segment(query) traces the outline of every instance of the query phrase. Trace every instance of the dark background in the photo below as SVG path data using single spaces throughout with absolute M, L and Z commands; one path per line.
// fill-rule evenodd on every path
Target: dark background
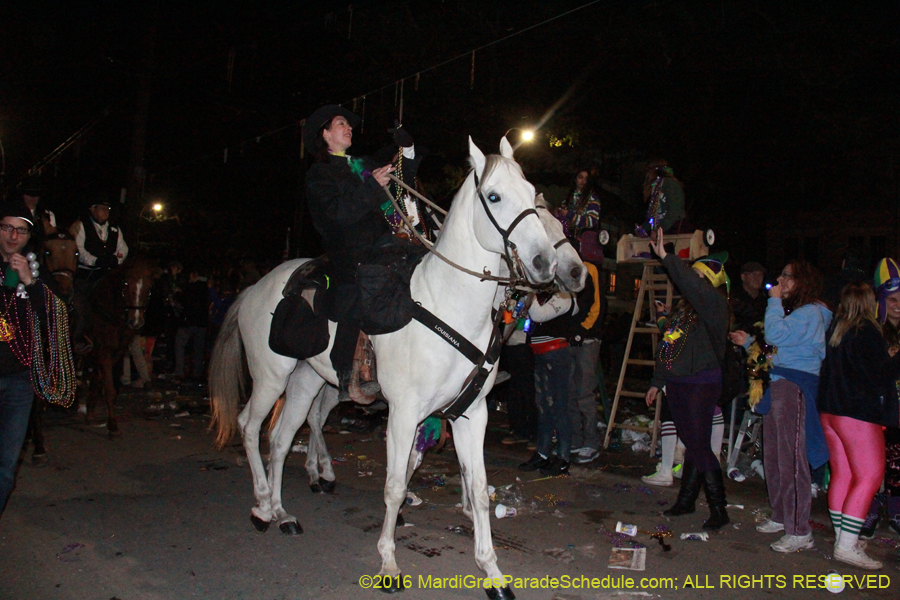
M 765 260 L 765 228 L 773 210 L 786 220 L 806 209 L 834 214 L 870 208 L 892 215 L 898 212 L 898 3 L 738 1 L 506 1 L 432 0 L 340 2 L 93 2 L 21 3 L 0 9 L 0 130 L 6 162 L 6 189 L 38 165 L 48 184 L 47 200 L 64 223 L 72 220 L 92 194 L 130 189 L 118 216 L 133 241 L 140 211 L 157 199 L 177 221 L 139 223 L 141 239 L 152 253 L 277 260 L 283 251 L 288 226 L 295 225 L 292 255 L 316 254 L 319 242 L 303 209 L 299 122 L 322 103 L 342 103 L 366 115 L 363 127 L 355 132 L 353 152 L 371 153 L 390 140 L 385 130 L 398 115 L 399 81 L 403 80 L 404 122 L 428 156 L 419 174 L 429 191 L 443 201 L 464 173 L 468 134 L 489 152 L 508 128 L 542 125 L 535 141 L 521 147 L 516 156 L 535 183 L 567 185 L 576 167 L 595 167 L 622 198 L 604 203 L 604 211 L 628 222 L 640 219 L 642 166 L 649 157 L 666 157 L 685 186 L 688 206 L 698 224 L 716 228 L 721 246 L 740 258 Z M 44 160 L 71 138 L 52 160 Z

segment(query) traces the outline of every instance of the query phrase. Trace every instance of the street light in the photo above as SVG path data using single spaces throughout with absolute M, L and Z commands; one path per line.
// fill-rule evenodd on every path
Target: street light
M 520 138 L 522 142 L 530 142 L 534 137 L 534 131 L 529 129 L 524 129 L 517 127 L 513 127 L 504 132 L 504 137 L 508 135 L 512 131 L 516 130 L 520 132 Z
M 148 221 L 157 221 L 162 220 L 162 212 L 164 208 L 163 204 L 159 202 L 153 202 L 155 203 L 145 205 L 139 214 L 139 218 L 142 218 Z M 153 212 L 150 216 L 145 216 L 145 212 L 146 212 L 149 207 Z

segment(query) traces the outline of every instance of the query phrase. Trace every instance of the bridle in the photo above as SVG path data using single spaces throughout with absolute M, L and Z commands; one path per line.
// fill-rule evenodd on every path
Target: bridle
M 525 209 L 516 217 L 507 229 L 503 229 L 496 220 L 487 205 L 487 201 L 482 194 L 478 175 L 473 171 L 476 192 L 491 223 L 500 234 L 504 243 L 504 259 L 510 268 L 510 277 L 495 276 L 485 269 L 482 273 L 468 269 L 452 261 L 433 248 L 433 244 L 416 231 L 409 219 L 387 187 L 382 188 L 389 199 L 394 209 L 415 237 L 427 250 L 452 267 L 467 274 L 477 277 L 480 281 L 490 280 L 511 288 L 522 284 L 530 285 L 524 274 L 524 268 L 519 259 L 515 243 L 508 238 L 516 226 L 526 217 L 532 214 L 538 216 L 534 208 Z M 397 177 L 388 176 L 395 182 L 430 205 L 435 206 L 415 190 Z M 442 209 L 436 207 L 442 212 L 447 213 Z
M 510 236 L 515 228 L 528 216 L 533 215 L 539 218 L 537 212 L 534 208 L 528 208 L 519 213 L 507 229 L 503 229 L 496 220 L 488 207 L 487 202 L 482 192 L 478 174 L 473 171 L 474 182 L 476 187 L 476 191 L 482 206 L 491 223 L 500 234 L 504 244 L 504 257 L 510 269 L 511 276 L 513 276 L 520 281 L 524 279 L 524 268 L 519 257 L 515 243 L 511 241 Z

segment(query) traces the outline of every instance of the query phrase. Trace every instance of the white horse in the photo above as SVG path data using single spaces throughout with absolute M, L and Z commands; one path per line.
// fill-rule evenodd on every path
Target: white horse
M 329 350 L 304 362 L 273 353 L 267 344 L 272 316 L 289 276 L 304 260 L 285 262 L 239 296 L 227 316 L 214 349 L 210 378 L 211 401 L 220 445 L 228 442 L 239 427 L 253 476 L 257 505 L 251 509 L 251 522 L 263 532 L 274 519 L 285 533 L 301 533 L 297 519 L 285 512 L 280 496 L 283 465 L 294 435 L 307 416 L 312 401 L 326 382 L 336 386 L 337 378 L 329 359 Z M 403 588 L 401 572 L 395 561 L 395 526 L 415 458 L 414 441 L 417 425 L 431 414 L 450 405 L 474 367 L 454 346 L 415 321 L 395 333 L 372 337 L 382 391 L 391 407 L 387 430 L 387 473 L 384 495 L 386 511 L 378 548 L 383 561 L 379 575 L 390 592 Z M 513 244 L 529 281 L 541 285 L 553 280 L 557 266 L 556 254 L 539 219 L 534 217 L 534 189 L 512 157 L 512 148 L 504 137 L 500 145 L 501 155 L 485 156 L 469 139 L 470 159 L 473 169 L 456 196 L 434 249 L 442 256 L 471 270 L 499 273 L 502 255 Z M 474 277 L 429 253 L 414 271 L 411 283 L 411 297 L 479 349 L 487 348 L 493 329 L 491 313 L 497 282 Z M 495 380 L 496 367 L 490 373 L 476 401 L 452 424 L 461 472 L 469 502 L 467 515 L 474 521 L 476 563 L 495 586 L 487 591 L 490 598 L 515 598 L 498 567 L 491 537 L 486 476 L 482 451 L 487 418 L 485 395 Z M 261 424 L 285 389 L 288 401 L 270 436 L 269 476 L 267 480 L 258 445 Z M 244 410 L 237 414 L 242 383 L 241 352 L 245 351 L 254 390 Z M 336 324 L 329 324 L 332 340 Z
M 315 493 L 331 493 L 335 490 L 336 478 L 332 464 L 332 458 L 326 446 L 323 430 L 329 414 L 339 403 L 337 388 L 325 385 L 314 400 L 307 417 L 310 430 L 305 468 L 308 474 L 311 491 Z M 561 289 L 578 292 L 584 288 L 587 271 L 578 253 L 567 239 L 560 221 L 552 215 L 542 194 L 538 194 L 535 200 L 536 209 L 550 241 L 557 250 L 557 260 L 556 283 Z M 505 288 L 499 285 L 495 295 L 493 307 L 498 308 L 504 299 Z M 505 263 L 501 263 L 501 275 L 509 274 Z M 414 466 L 418 467 L 423 457 L 419 452 Z M 467 501 L 467 494 L 463 493 L 463 506 Z

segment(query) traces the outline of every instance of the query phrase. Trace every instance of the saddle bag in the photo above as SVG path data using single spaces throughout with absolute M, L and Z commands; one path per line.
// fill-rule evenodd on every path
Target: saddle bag
M 406 326 L 412 319 L 413 303 L 410 292 L 410 281 L 415 267 L 428 251 L 417 245 L 394 238 L 376 248 L 377 259 L 371 264 L 362 264 L 357 267 L 356 276 L 361 328 L 367 335 L 379 335 L 394 332 Z
M 273 315 L 269 338 L 269 346 L 275 353 L 300 360 L 304 360 L 322 353 L 327 349 L 330 339 L 328 325 L 328 320 L 321 308 L 325 289 L 323 278 L 318 276 L 322 263 L 321 259 L 302 266 L 293 274 L 284 290 L 284 298 L 279 302 Z

